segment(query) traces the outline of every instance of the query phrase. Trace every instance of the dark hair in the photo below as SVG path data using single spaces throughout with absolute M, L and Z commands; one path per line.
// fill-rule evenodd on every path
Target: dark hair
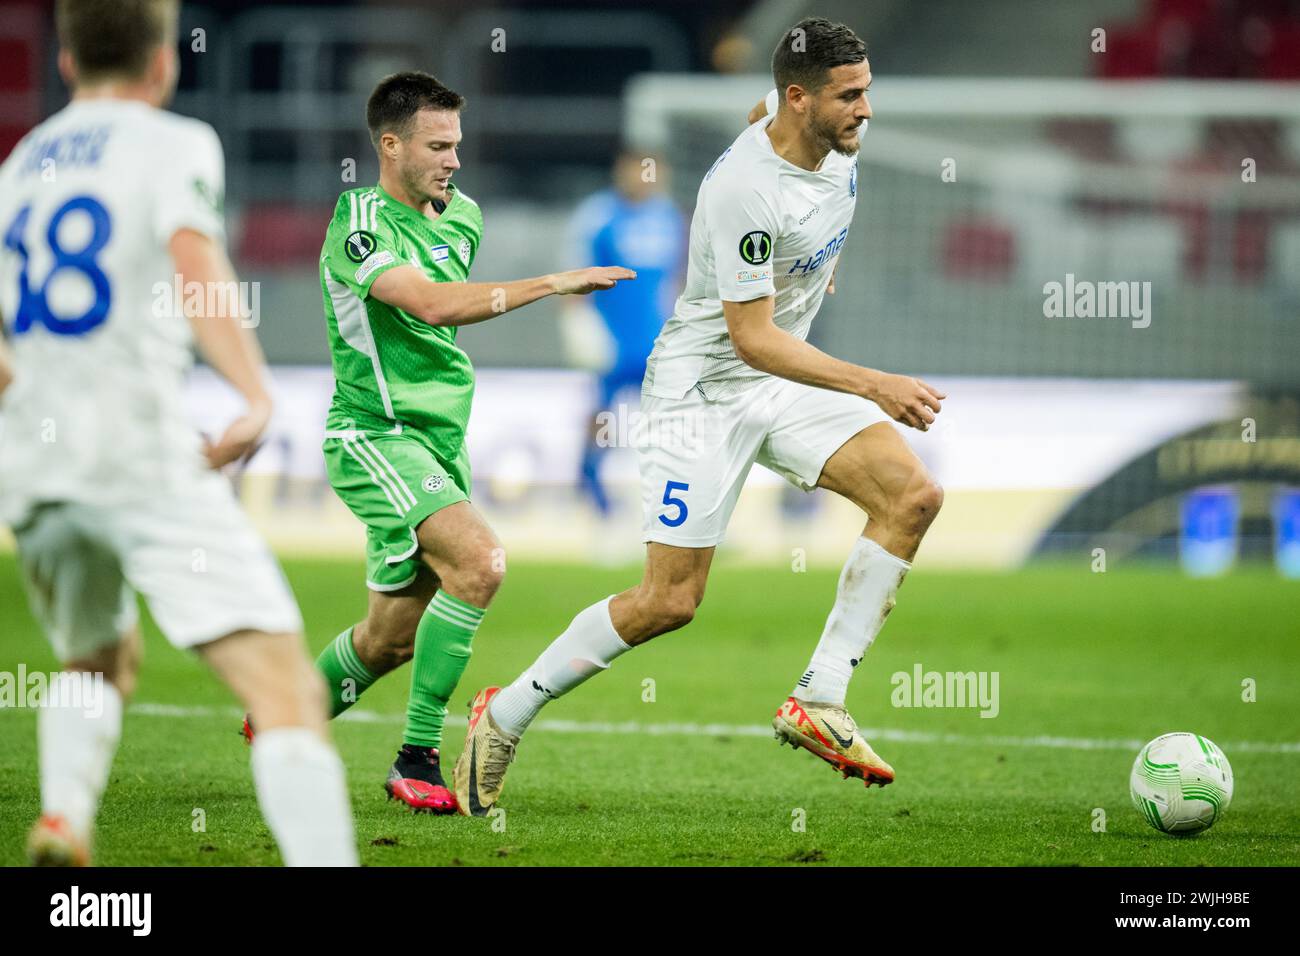
M 58 0 L 55 11 L 56 31 L 62 46 L 70 52 L 82 81 L 92 81 L 107 77 L 139 77 L 147 70 L 150 57 L 159 46 L 175 42 L 179 12 L 179 0 Z
M 369 97 L 366 110 L 366 117 L 372 143 L 377 149 L 381 135 L 392 131 L 404 140 L 408 137 L 416 114 L 423 109 L 458 111 L 464 107 L 465 98 L 444 85 L 432 75 L 418 71 L 410 71 L 390 75 L 381 80 Z
M 780 101 L 784 102 L 784 91 L 790 84 L 798 85 L 812 93 L 820 89 L 829 81 L 828 71 L 835 67 L 863 62 L 866 58 L 866 45 L 848 26 L 825 19 L 809 17 L 800 21 L 783 35 L 772 54 L 772 71 Z

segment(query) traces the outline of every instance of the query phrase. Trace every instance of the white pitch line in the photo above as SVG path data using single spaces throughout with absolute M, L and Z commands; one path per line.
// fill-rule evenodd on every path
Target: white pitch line
M 929 744 L 978 745 L 994 747 L 1137 751 L 1147 742 L 1142 740 L 1077 738 L 1042 735 L 1028 737 L 927 732 L 880 728 L 859 728 L 868 740 Z M 712 723 L 591 722 L 541 719 L 532 725 L 534 729 L 559 733 L 666 736 L 723 736 L 766 737 L 774 734 L 771 726 Z M 156 717 L 242 719 L 243 711 L 233 708 L 183 706 L 142 702 L 130 706 L 129 713 Z M 1226 751 L 1283 754 L 1300 754 L 1300 742 L 1237 741 L 1219 745 Z M 406 716 L 351 709 L 338 719 L 345 722 L 403 724 Z M 465 727 L 468 719 L 455 715 L 447 715 L 446 726 Z

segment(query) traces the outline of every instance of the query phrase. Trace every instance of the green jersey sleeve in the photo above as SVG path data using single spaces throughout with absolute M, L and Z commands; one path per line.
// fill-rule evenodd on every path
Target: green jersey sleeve
M 406 263 L 401 237 L 391 226 L 374 214 L 365 198 L 350 194 L 348 198 L 361 208 L 355 212 L 343 211 L 341 202 L 339 213 L 329 227 L 322 255 L 323 262 L 335 277 L 361 298 L 366 298 L 374 281 L 386 271 Z

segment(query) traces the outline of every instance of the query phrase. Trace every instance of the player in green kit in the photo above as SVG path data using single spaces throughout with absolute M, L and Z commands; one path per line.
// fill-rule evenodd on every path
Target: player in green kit
M 368 616 L 339 634 L 316 661 L 326 680 L 333 717 L 344 711 L 379 677 L 410 659 L 413 663 L 404 742 L 384 784 L 389 795 L 418 810 L 451 814 L 457 805 L 440 772 L 439 749 L 447 702 L 469 660 L 472 638 L 505 574 L 504 551 L 495 535 L 470 502 L 470 471 L 464 439 L 475 385 L 469 356 L 456 344 L 457 326 L 483 321 L 552 294 L 586 294 L 636 276 L 620 267 L 593 268 L 499 283 L 467 282 L 484 226 L 478 205 L 449 181 L 456 168 L 463 98 L 426 73 L 408 72 L 384 78 L 367 103 L 367 124 L 380 161 L 379 186 L 344 192 L 328 228 L 319 266 L 336 384 L 323 447 L 329 478 L 336 493 L 367 527 Z

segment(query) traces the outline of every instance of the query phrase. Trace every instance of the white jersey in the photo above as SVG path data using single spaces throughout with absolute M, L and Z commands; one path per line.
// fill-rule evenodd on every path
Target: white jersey
M 747 128 L 717 160 L 700 185 L 690 231 L 688 267 L 685 286 L 649 357 L 643 393 L 660 398 L 681 398 L 695 386 L 709 400 L 732 394 L 770 377 L 743 362 L 736 353 L 727 330 L 721 301 L 743 302 L 774 295 L 774 322 L 779 328 L 805 340 L 824 295 L 853 216 L 857 191 L 856 158 L 831 151 L 816 172 L 798 168 L 775 154 L 765 128 L 775 116 L 769 115 Z M 769 114 L 776 99 L 769 93 Z
M 125 99 L 76 100 L 27 134 L 0 168 L 0 313 L 14 358 L 15 378 L 0 400 L 0 521 L 18 524 L 41 501 L 91 501 L 99 504 L 138 501 L 191 481 L 202 468 L 199 438 L 183 413 L 182 384 L 192 360 L 190 327 L 172 293 L 177 285 L 167 244 L 176 230 L 189 227 L 224 243 L 222 208 L 224 165 L 219 139 L 209 125 Z

